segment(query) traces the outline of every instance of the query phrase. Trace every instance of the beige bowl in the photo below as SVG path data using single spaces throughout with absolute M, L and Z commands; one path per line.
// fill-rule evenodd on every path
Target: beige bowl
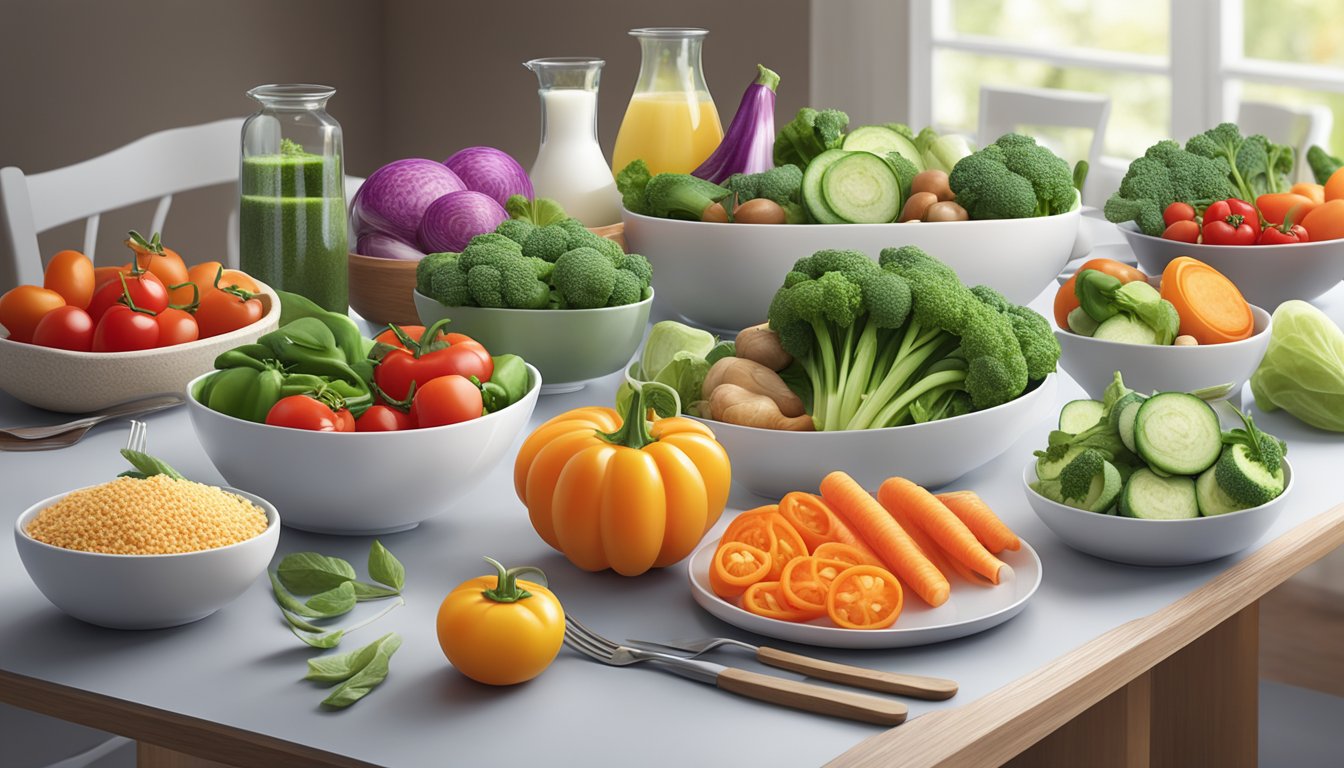
M 49 348 L 0 338 L 0 388 L 17 399 L 32 406 L 65 413 L 84 413 L 156 394 L 179 393 L 195 377 L 213 368 L 214 359 L 223 351 L 251 342 L 279 326 L 280 301 L 270 286 L 259 284 L 265 314 L 256 322 L 238 330 L 201 340 L 168 347 L 125 352 L 81 352 Z
M 349 302 L 352 309 L 376 327 L 394 323 L 400 325 L 418 325 L 417 311 L 412 296 L 416 283 L 416 261 L 379 258 L 350 253 L 348 257 L 349 289 Z

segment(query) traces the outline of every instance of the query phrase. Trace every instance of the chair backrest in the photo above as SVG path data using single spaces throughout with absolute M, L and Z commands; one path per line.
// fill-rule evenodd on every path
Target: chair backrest
M 1091 129 L 1092 133 L 1087 159 L 1091 168 L 1097 168 L 1100 160 L 1110 108 L 1110 98 L 1102 95 L 1054 89 L 1040 89 L 991 86 L 982 86 L 980 92 L 978 138 L 982 145 L 991 142 L 1003 134 L 1017 130 L 1024 125 Z M 1090 195 L 1084 194 L 1085 202 Z
M 1262 134 L 1275 143 L 1293 146 L 1296 151 L 1295 181 L 1314 181 L 1314 177 L 1305 161 L 1305 154 L 1310 145 L 1317 144 L 1328 148 L 1333 122 L 1333 114 L 1329 108 L 1321 105 L 1290 107 L 1271 103 L 1244 101 L 1239 104 L 1237 123 L 1244 135 Z

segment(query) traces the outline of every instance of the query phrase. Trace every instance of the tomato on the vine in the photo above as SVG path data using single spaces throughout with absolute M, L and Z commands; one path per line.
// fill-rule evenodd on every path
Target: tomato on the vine
M 194 341 L 199 338 L 199 331 L 196 319 L 189 312 L 173 307 L 169 307 L 158 313 L 156 319 L 160 329 L 159 346 L 169 346 Z
M 68 305 L 84 308 L 88 306 L 95 289 L 95 269 L 91 260 L 81 252 L 70 250 L 64 250 L 55 254 L 46 266 L 43 286 L 60 294 Z
M 210 291 L 201 298 L 195 315 L 201 338 L 207 338 L 242 328 L 261 319 L 264 313 L 264 309 L 260 301 L 253 293 L 239 289 L 228 288 Z
M 45 314 L 38 323 L 32 338 L 33 343 L 42 346 L 77 351 L 91 351 L 94 333 L 94 324 L 85 310 L 80 307 L 66 304 Z
M 356 421 L 356 430 L 360 432 L 376 432 L 399 431 L 415 428 L 415 423 L 410 414 L 388 405 L 376 404 L 366 410 Z
M 453 374 L 436 378 L 421 386 L 417 386 L 411 406 L 411 415 L 418 427 L 423 428 L 459 423 L 483 416 L 483 401 L 480 389 L 466 377 Z
M 203 299 L 207 294 L 218 289 L 232 286 L 251 293 L 259 293 L 260 289 L 256 282 L 243 271 L 224 268 L 222 263 L 217 261 L 208 261 L 192 266 L 188 271 L 188 280 L 196 285 L 199 292 L 199 297 Z
M 28 342 L 32 341 L 34 331 L 39 322 L 47 313 L 65 305 L 65 299 L 55 291 L 31 285 L 20 285 L 0 296 L 0 325 L 4 326 L 11 341 Z
M 92 352 L 120 352 L 154 348 L 159 345 L 160 331 L 156 316 L 152 313 L 142 310 L 135 309 L 123 304 L 114 304 L 105 311 L 97 322 L 92 341 Z
M 280 399 L 268 412 L 265 421 L 267 425 L 299 429 L 330 432 L 341 431 L 337 415 L 327 404 L 316 398 L 308 395 L 292 395 Z
M 129 263 L 122 268 L 128 271 L 134 270 L 147 271 L 157 276 L 170 290 L 169 298 L 171 303 L 185 305 L 193 301 L 194 290 L 182 284 L 189 282 L 188 271 L 182 258 L 174 251 L 162 245 L 159 233 L 154 233 L 149 240 L 132 230 L 124 244 L 134 252 L 134 266 Z
M 150 272 L 130 273 L 119 273 L 116 278 L 108 281 L 97 288 L 88 306 L 88 313 L 96 324 L 108 309 L 122 300 L 124 295 L 128 295 L 137 308 L 157 313 L 167 308 L 169 303 L 167 288 L 157 276 Z
M 482 345 L 469 337 L 459 334 L 443 334 L 440 330 L 447 321 L 439 321 L 413 339 L 403 328 L 391 327 L 383 334 L 391 334 L 396 346 L 384 353 L 374 371 L 374 382 L 388 401 L 404 401 L 412 392 L 412 383 L 418 390 L 436 378 L 453 375 L 469 378 L 474 377 L 481 382 L 490 381 L 494 367 L 492 358 Z

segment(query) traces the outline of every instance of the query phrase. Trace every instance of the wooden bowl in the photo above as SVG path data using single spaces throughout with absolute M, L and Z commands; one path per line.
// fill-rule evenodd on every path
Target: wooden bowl
M 349 301 L 351 308 L 367 321 L 376 326 L 394 323 L 401 325 L 420 325 L 420 320 L 413 297 L 416 285 L 416 262 L 372 257 L 350 252 L 348 259 L 349 279 Z M 613 240 L 625 248 L 624 223 L 619 223 L 602 227 L 590 228 L 595 234 Z

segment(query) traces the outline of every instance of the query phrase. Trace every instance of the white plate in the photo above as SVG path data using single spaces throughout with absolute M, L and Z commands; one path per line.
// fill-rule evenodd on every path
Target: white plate
M 1001 624 L 1019 614 L 1041 583 L 1043 566 L 1037 554 L 1025 540 L 1020 551 L 1004 551 L 998 557 L 1013 569 L 1013 574 L 996 586 L 968 582 L 956 574 L 950 575 L 951 595 L 944 605 L 933 609 L 907 590 L 901 615 L 893 627 L 879 630 L 858 630 L 837 628 L 824 617 L 809 623 L 795 623 L 758 616 L 720 598 L 714 594 L 709 584 L 709 569 L 713 554 L 719 543 L 718 539 L 702 544 L 687 562 L 692 598 L 713 616 L 744 630 L 786 641 L 825 647 L 859 649 L 894 648 L 931 644 L 975 634 Z

